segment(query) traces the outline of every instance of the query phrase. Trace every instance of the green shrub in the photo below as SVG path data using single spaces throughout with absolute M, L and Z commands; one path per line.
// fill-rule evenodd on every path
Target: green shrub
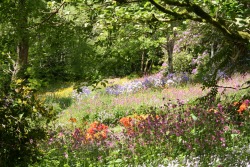
M 39 101 L 35 98 L 33 90 L 29 88 L 28 84 L 21 80 L 17 80 L 17 81 L 10 84 L 8 88 L 5 92 L 0 91 L 0 142 L 0 162 L 1 166 L 26 166 L 29 164 L 36 162 L 40 155 L 42 155 L 38 147 L 38 141 L 46 138 L 47 134 L 46 130 L 49 122 L 55 117 L 54 113 L 52 109 L 45 106 Z
M 176 53 L 173 57 L 173 63 L 174 71 L 178 73 L 186 71 L 190 71 L 191 69 L 191 62 L 193 57 L 191 57 L 193 56 L 184 52 L 179 52 L 181 53 Z

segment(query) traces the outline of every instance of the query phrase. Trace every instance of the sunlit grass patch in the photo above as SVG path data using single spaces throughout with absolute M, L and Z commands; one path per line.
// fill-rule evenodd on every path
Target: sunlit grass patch
M 121 85 L 127 82 L 129 82 L 129 79 L 126 77 L 122 78 L 118 78 L 108 79 L 107 78 L 108 84 L 107 86 L 116 85 Z
M 72 95 L 73 89 L 73 85 L 69 85 L 66 87 L 57 88 L 57 86 L 49 89 L 52 91 L 46 91 L 48 92 L 41 91 L 43 92 L 38 93 L 37 97 L 47 105 L 53 107 L 55 112 L 58 113 L 59 113 L 65 109 L 69 107 L 73 104 L 74 101 Z
M 73 89 L 73 85 L 65 88 L 60 88 L 55 91 L 51 92 L 47 92 L 43 95 L 48 96 L 52 94 L 53 94 L 57 97 L 64 97 L 71 96 L 74 88 Z

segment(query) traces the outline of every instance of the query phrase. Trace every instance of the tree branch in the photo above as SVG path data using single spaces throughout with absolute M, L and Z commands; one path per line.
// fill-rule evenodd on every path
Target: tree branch
M 173 16 L 177 18 L 180 17 L 184 17 L 182 15 L 167 9 L 154 1 L 155 0 L 149 0 L 156 8 L 165 13 Z
M 164 19 L 158 19 L 155 15 L 154 17 L 157 21 L 164 22 L 170 22 L 179 21 L 183 21 L 187 19 L 185 18 L 178 18 Z M 193 21 L 202 22 L 202 19 L 200 18 L 192 18 Z
M 36 24 L 36 25 L 29 27 L 30 28 L 38 27 L 39 26 L 50 20 L 54 15 L 56 15 L 66 2 L 64 0 L 57 9 L 51 12 L 50 11 L 50 15 L 42 21 L 41 22 Z
M 228 30 L 228 29 L 223 26 L 217 21 L 213 18 L 207 13 L 199 6 L 195 4 L 190 4 L 190 6 L 192 10 L 192 12 L 193 12 L 198 16 L 205 20 L 206 22 L 211 24 L 218 29 L 227 37 L 234 41 L 235 39 L 242 40 L 242 38 L 236 34 L 234 34 Z
M 214 86 L 218 88 L 231 89 L 238 90 L 242 90 L 250 88 L 250 81 L 248 81 L 244 83 L 239 87 L 241 88 L 237 88 L 228 86 L 222 86 L 216 85 Z M 247 86 L 243 87 L 245 84 L 249 84 Z
M 59 11 L 63 6 L 66 2 L 64 0 L 60 5 L 55 11 L 51 12 L 49 16 L 46 18 L 40 23 L 39 22 L 40 25 L 46 22 L 50 19 L 56 14 L 59 12 Z
M 219 30 L 231 41 L 241 41 L 245 43 L 246 42 L 250 39 L 250 35 L 247 33 L 237 32 L 232 32 L 228 29 L 225 26 L 225 20 L 219 18 L 218 21 L 207 13 L 199 6 L 195 4 L 189 2 L 189 0 L 185 0 L 186 3 L 176 1 L 168 0 L 164 0 L 164 1 L 166 4 L 175 6 L 180 7 L 187 7 L 185 8 L 199 17 L 194 17 L 189 14 L 185 13 L 184 14 L 182 13 L 174 12 L 165 8 L 154 0 L 147 0 L 152 4 L 156 7 L 156 8 L 164 13 L 168 14 L 176 18 L 177 19 L 186 19 L 193 20 L 199 22 L 206 22 L 212 25 Z
M 188 19 L 193 20 L 198 22 L 202 22 L 202 19 L 201 18 L 197 18 L 190 15 L 186 13 L 180 13 L 174 12 L 170 10 L 167 9 L 159 4 L 153 0 L 149 0 L 157 9 L 161 11 L 174 17 L 175 17 L 175 19 L 185 20 Z M 185 6 L 186 8 L 188 5 L 189 4 L 185 4 L 183 3 L 170 1 L 170 4 L 174 5 L 175 4 L 176 6 L 179 5 L 183 7 Z M 167 3 L 169 2 L 168 0 Z
M 168 5 L 172 5 L 182 7 L 188 7 L 189 6 L 189 2 L 183 3 L 178 1 L 174 1 L 164 0 Z

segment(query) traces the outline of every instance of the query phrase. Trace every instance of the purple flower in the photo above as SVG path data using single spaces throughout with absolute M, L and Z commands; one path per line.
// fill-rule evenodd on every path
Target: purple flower
M 74 91 L 73 92 L 73 97 L 77 99 L 78 101 L 82 99 L 83 96 L 88 97 L 91 93 L 91 91 L 88 87 L 84 86 Z
M 220 104 L 217 105 L 220 112 L 222 112 L 223 106 Z
M 167 79 L 173 79 L 175 75 L 174 73 L 171 73 L 167 75 Z
M 217 78 L 227 78 L 227 77 L 226 73 L 220 70 L 219 70 L 217 74 Z
M 182 74 L 184 75 L 181 76 L 181 81 L 183 82 L 185 82 L 189 81 L 189 78 L 186 72 Z

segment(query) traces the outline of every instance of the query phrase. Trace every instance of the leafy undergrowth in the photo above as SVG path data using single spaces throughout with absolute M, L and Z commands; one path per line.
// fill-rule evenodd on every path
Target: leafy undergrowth
M 96 93 L 91 92 L 88 96 L 83 96 L 80 101 L 76 101 L 70 106 L 60 113 L 58 119 L 50 130 L 48 141 L 41 142 L 39 146 L 45 153 L 40 162 L 33 166 L 168 166 L 171 164 L 182 166 L 247 166 L 250 161 L 250 146 L 249 142 L 250 124 L 250 109 L 249 105 L 250 95 L 250 89 L 238 90 L 221 90 L 222 95 L 205 99 L 193 100 L 197 97 L 206 94 L 196 85 L 188 85 L 183 87 L 170 87 L 162 89 L 147 89 L 136 93 L 132 93 L 117 95 L 108 95 L 104 93 Z M 235 87 L 236 85 L 228 85 L 231 83 L 241 85 L 244 80 L 237 78 L 237 80 L 225 81 L 223 85 L 229 87 Z

